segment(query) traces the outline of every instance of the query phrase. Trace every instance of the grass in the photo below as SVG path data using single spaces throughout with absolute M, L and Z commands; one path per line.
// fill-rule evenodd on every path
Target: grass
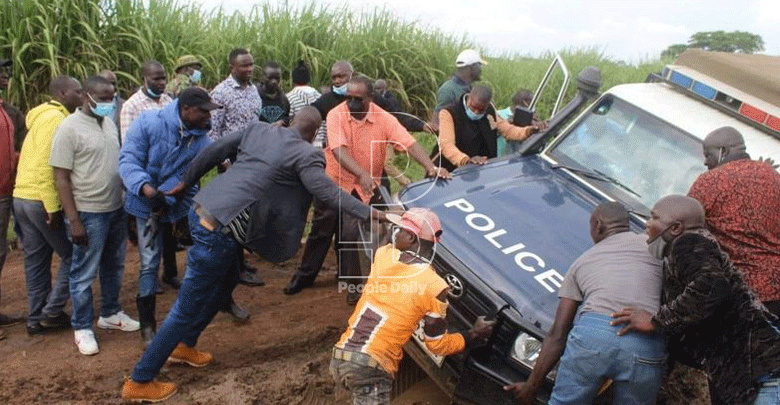
M 227 53 L 236 46 L 248 47 L 254 55 L 258 73 L 264 61 L 273 60 L 290 69 L 299 58 L 311 65 L 313 85 L 329 84 L 329 68 L 335 60 L 350 59 L 358 71 L 372 78 L 386 78 L 397 93 L 402 104 L 411 111 L 425 118 L 434 103 L 436 90 L 455 70 L 453 62 L 460 50 L 475 46 L 468 38 L 455 36 L 402 18 L 383 8 L 357 14 L 346 7 L 325 7 L 312 4 L 297 7 L 281 2 L 267 2 L 256 5 L 247 13 L 227 13 L 221 8 L 206 11 L 198 4 L 175 0 L 13 0 L 0 3 L 0 57 L 12 56 L 14 65 L 7 99 L 26 111 L 47 99 L 47 85 L 52 78 L 63 73 L 82 79 L 105 68 L 118 72 L 120 89 L 126 93 L 140 85 L 140 65 L 144 60 L 157 59 L 170 70 L 176 58 L 184 54 L 196 54 L 203 62 L 203 86 L 212 87 L 228 75 Z M 494 102 L 498 107 L 507 106 L 513 93 L 523 87 L 533 90 L 546 69 L 552 54 L 535 55 L 504 54 L 487 58 L 490 64 L 484 68 L 483 80 L 494 89 Z M 601 68 L 605 86 L 643 80 L 648 73 L 660 69 L 662 61 L 649 61 L 639 66 L 631 66 L 610 60 L 598 48 L 564 49 L 562 54 L 573 76 L 588 65 Z M 547 94 L 540 102 L 539 111 L 543 114 L 551 108 L 553 97 Z M 284 73 L 283 87 L 290 88 L 289 72 Z

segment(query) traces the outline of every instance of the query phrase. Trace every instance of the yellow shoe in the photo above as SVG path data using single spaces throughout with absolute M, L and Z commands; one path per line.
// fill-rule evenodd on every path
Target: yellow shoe
M 184 343 L 179 343 L 167 360 L 174 363 L 184 363 L 197 368 L 204 367 L 213 361 L 213 356 L 209 353 L 199 351 L 193 348 L 187 347 Z
M 178 389 L 174 383 L 169 383 L 153 381 L 142 383 L 136 382 L 131 379 L 127 379 L 122 387 L 121 396 L 123 400 L 134 402 L 150 402 L 154 403 L 163 401 L 174 395 Z

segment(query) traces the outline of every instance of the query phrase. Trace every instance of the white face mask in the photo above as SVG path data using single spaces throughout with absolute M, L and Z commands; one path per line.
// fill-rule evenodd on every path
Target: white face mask
M 390 241 L 393 245 L 394 248 L 395 246 L 395 240 L 398 236 L 398 233 L 401 232 L 401 228 L 394 226 L 391 234 L 390 235 Z
M 654 257 L 659 260 L 663 260 L 664 256 L 664 252 L 668 242 L 664 240 L 663 235 L 666 231 L 672 227 L 672 224 L 660 232 L 658 236 L 652 241 L 648 243 L 648 250 L 650 254 Z
M 654 257 L 659 260 L 663 260 L 665 247 L 666 247 L 667 243 L 660 234 L 657 238 L 648 244 L 648 250 L 650 254 Z

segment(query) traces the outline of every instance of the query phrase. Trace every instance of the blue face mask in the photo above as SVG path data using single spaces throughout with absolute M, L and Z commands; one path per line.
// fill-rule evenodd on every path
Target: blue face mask
M 348 83 L 346 83 L 339 87 L 333 86 L 332 88 L 334 93 L 341 96 L 346 96 L 347 92 Z
M 202 74 L 200 70 L 194 70 L 192 74 L 190 76 L 191 81 L 194 83 L 199 83 L 201 79 Z
M 483 118 L 485 114 L 485 113 L 478 114 L 472 110 L 471 109 L 468 105 L 466 101 L 466 98 L 464 98 L 464 105 L 466 113 L 469 119 L 473 121 L 477 121 Z
M 94 99 L 89 93 L 88 95 L 91 101 L 97 105 L 91 108 L 93 113 L 98 116 L 102 117 L 106 117 L 112 115 L 115 109 L 115 105 L 113 101 L 111 102 L 100 103 L 94 100 Z

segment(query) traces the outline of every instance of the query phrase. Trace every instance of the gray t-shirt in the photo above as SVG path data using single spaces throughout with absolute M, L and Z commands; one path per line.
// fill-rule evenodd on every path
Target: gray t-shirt
M 660 262 L 650 255 L 647 247 L 645 235 L 639 235 L 632 232 L 623 232 L 608 237 L 587 250 L 573 263 L 565 276 L 558 294 L 559 298 L 568 298 L 581 302 L 577 315 L 587 311 L 608 315 L 628 307 L 643 309 L 654 314 L 659 310 L 662 281 L 662 267 Z
M 76 209 L 81 212 L 101 213 L 114 211 L 122 207 L 122 184 L 118 171 L 119 145 L 117 128 L 111 118 L 104 118 L 101 126 L 96 119 L 79 110 L 64 119 L 58 127 L 53 140 L 49 162 L 50 166 L 71 170 L 71 179 Z

